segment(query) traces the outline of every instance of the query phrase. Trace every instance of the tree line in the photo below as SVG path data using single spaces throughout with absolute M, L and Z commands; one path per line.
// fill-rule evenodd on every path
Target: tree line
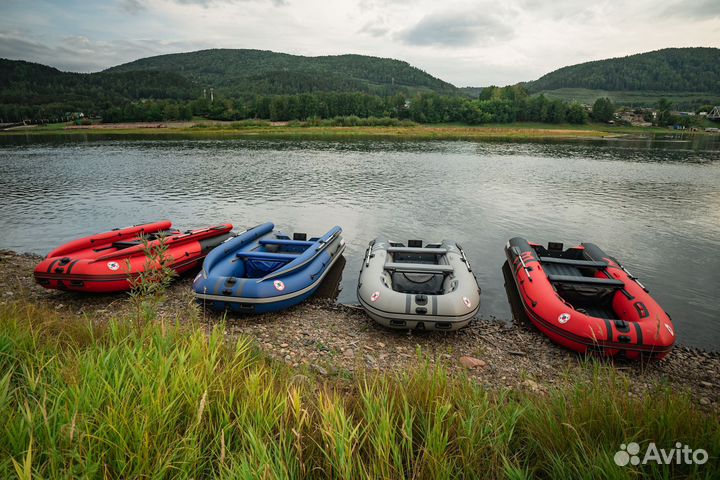
M 422 123 L 464 123 L 468 124 L 507 123 L 518 121 L 583 124 L 590 118 L 587 109 L 582 105 L 549 98 L 542 95 L 530 97 L 526 90 L 519 86 L 486 88 L 478 98 L 471 99 L 455 95 L 443 95 L 428 92 L 410 96 L 399 94 L 384 97 L 361 93 L 324 92 L 293 95 L 254 96 L 242 98 L 214 98 L 212 102 L 207 96 L 186 102 L 170 101 L 140 101 L 106 109 L 99 115 L 106 122 L 184 120 L 199 116 L 214 120 L 235 121 L 250 119 L 263 119 L 273 121 L 288 121 L 355 116 L 361 118 L 391 118 Z

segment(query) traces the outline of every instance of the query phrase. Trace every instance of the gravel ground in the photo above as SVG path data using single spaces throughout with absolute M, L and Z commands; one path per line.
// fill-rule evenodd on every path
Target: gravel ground
M 316 299 L 284 312 L 248 317 L 229 315 L 225 321 L 227 336 L 245 335 L 254 339 L 260 348 L 273 357 L 300 369 L 310 368 L 320 375 L 346 376 L 363 369 L 401 370 L 417 365 L 419 360 L 442 364 L 451 372 L 464 372 L 489 388 L 525 389 L 542 392 L 559 383 L 589 381 L 591 369 L 582 368 L 584 358 L 553 344 L 530 325 L 479 319 L 458 332 L 405 332 L 385 329 L 367 317 L 359 307 L 335 304 L 330 280 Z M 660 385 L 687 392 L 703 409 L 720 409 L 720 353 L 678 346 L 663 362 L 642 363 L 617 360 L 613 364 L 629 381 L 634 396 Z M 46 290 L 33 283 L 32 270 L 41 257 L 0 250 L 0 303 L 21 299 L 46 304 L 62 312 L 91 314 L 102 319 L 120 315 L 132 308 L 127 294 L 91 295 Z M 193 317 L 209 327 L 222 320 L 223 315 L 205 310 L 195 304 L 190 288 L 191 275 L 177 280 L 170 289 L 158 312 L 165 318 L 189 322 Z

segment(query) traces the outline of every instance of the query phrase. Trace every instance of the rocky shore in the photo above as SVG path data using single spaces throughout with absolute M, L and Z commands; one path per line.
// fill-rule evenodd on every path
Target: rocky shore
M 449 372 L 467 374 L 490 389 L 524 389 L 542 393 L 556 385 L 569 382 L 589 382 L 592 370 L 583 357 L 556 346 L 529 325 L 500 323 L 496 321 L 479 319 L 459 332 L 403 332 L 384 329 L 371 320 L 358 307 L 338 304 L 326 299 L 317 299 L 285 312 L 252 317 L 228 316 L 224 318 L 227 336 L 245 335 L 255 340 L 260 348 L 272 357 L 296 367 L 300 372 L 309 370 L 318 375 L 344 378 L 360 370 L 400 371 L 422 361 L 443 365 Z M 617 360 L 612 364 L 628 381 L 630 394 L 640 396 L 650 389 L 669 388 L 678 393 L 686 393 L 698 404 L 708 410 L 720 410 L 720 353 L 678 346 L 663 362 L 640 363 Z M 86 314 L 98 322 L 131 313 L 132 304 L 127 294 L 89 296 L 67 292 L 48 291 L 34 284 L 31 272 L 41 257 L 0 250 L 0 305 L 15 301 L 39 302 L 68 315 Z M 205 310 L 195 303 L 190 288 L 192 276 L 175 281 L 159 309 L 160 317 L 172 321 L 199 322 L 208 328 L 223 321 L 223 315 Z

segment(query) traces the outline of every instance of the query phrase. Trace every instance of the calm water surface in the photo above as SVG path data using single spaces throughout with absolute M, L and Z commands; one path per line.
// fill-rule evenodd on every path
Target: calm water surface
M 590 240 L 619 259 L 648 286 L 659 303 L 673 316 L 680 343 L 714 349 L 720 345 L 720 146 L 719 138 L 689 141 L 672 137 L 650 140 L 559 143 L 459 142 L 357 142 L 133 139 L 31 138 L 0 138 L 0 247 L 43 254 L 71 239 L 115 227 L 167 218 L 182 229 L 229 221 L 240 229 L 272 219 L 282 229 L 319 234 L 339 223 L 348 243 L 340 302 L 355 302 L 355 286 L 361 258 L 368 241 L 380 233 L 401 241 L 416 237 L 437 242 L 447 237 L 462 243 L 483 289 L 481 313 L 484 317 L 510 318 L 510 310 L 503 284 L 504 243 L 516 234 L 538 242 L 563 241 L 567 246 Z

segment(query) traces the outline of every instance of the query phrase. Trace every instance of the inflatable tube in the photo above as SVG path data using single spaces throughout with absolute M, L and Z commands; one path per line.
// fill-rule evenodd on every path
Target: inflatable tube
M 166 256 L 170 261 L 168 266 L 178 274 L 199 267 L 207 254 L 215 247 L 230 237 L 231 224 L 225 224 L 184 232 L 171 229 L 172 224 L 169 220 L 121 228 L 72 241 L 53 250 L 35 269 L 34 276 L 37 283 L 46 288 L 95 293 L 108 293 L 130 290 L 132 278 L 149 267 L 145 247 L 141 241 L 143 237 L 148 240 L 148 247 L 158 246 L 162 240 L 167 247 Z
M 389 241 L 384 238 L 377 238 L 371 242 L 366 252 L 359 278 L 357 293 L 359 302 L 371 318 L 387 327 L 400 329 L 456 330 L 467 325 L 480 308 L 480 289 L 462 249 L 454 242 L 445 240 L 441 243 L 424 247 L 407 247 L 403 244 Z
M 194 280 L 193 287 L 197 300 L 204 305 L 215 310 L 230 310 L 242 313 L 263 313 L 281 310 L 298 304 L 313 295 L 330 269 L 342 254 L 345 247 L 341 228 L 336 226 L 320 237 L 307 240 L 304 234 L 296 234 L 294 239 L 274 229 L 274 224 L 269 222 L 249 229 L 210 253 L 205 260 L 201 271 Z
M 589 242 L 563 251 L 562 244 L 551 244 L 546 248 L 518 237 L 509 240 L 505 248 L 508 262 L 525 311 L 534 325 L 554 342 L 578 352 L 612 356 L 621 354 L 631 359 L 646 357 L 662 360 L 674 346 L 676 334 L 670 317 L 649 294 L 648 290 L 615 259 L 604 252 L 595 244 Z

